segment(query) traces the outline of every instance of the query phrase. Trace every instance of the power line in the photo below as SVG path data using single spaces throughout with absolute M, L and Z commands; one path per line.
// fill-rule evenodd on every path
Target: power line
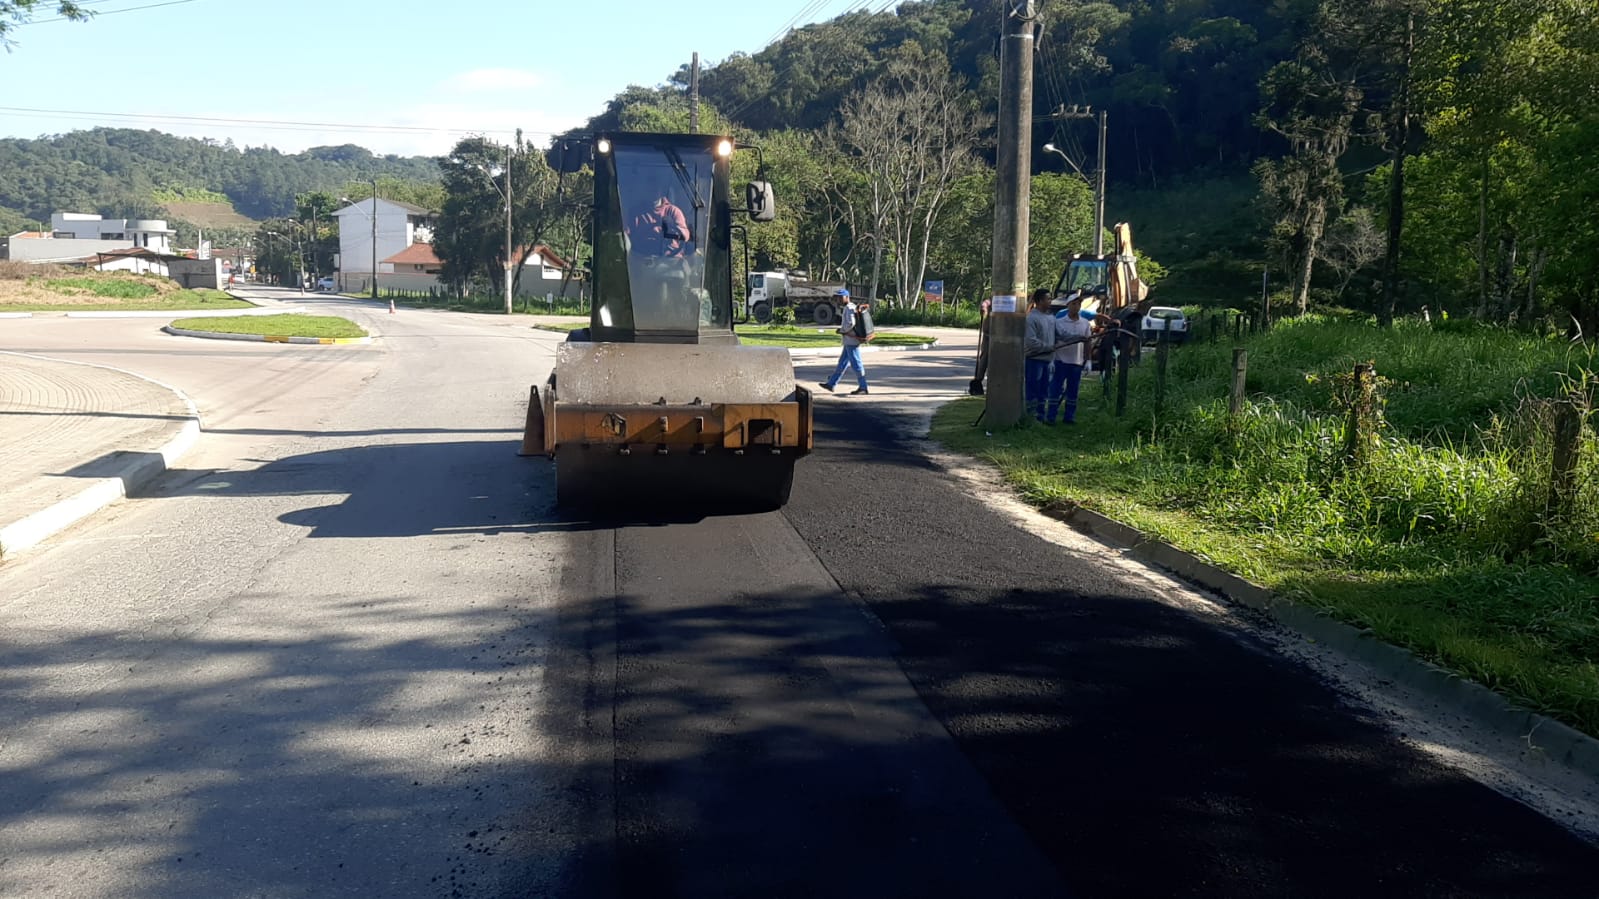
M 167 0 L 167 2 L 158 3 L 112 10 L 93 11 L 93 17 L 97 17 L 116 14 L 184 4 L 194 2 L 194 0 Z M 65 16 L 59 16 L 53 18 L 34 20 L 32 24 L 41 24 L 50 22 L 69 21 L 78 21 Z M 107 0 L 87 0 L 87 2 L 80 2 L 80 7 L 96 2 L 107 2 Z
M 155 123 L 227 125 L 248 126 L 265 129 L 298 131 L 313 130 L 330 130 L 335 132 L 381 134 L 514 134 L 517 129 L 453 128 L 422 126 L 313 122 L 285 120 L 236 118 L 159 113 L 154 114 L 0 106 L 0 112 L 27 117 L 55 117 L 82 120 L 131 120 Z M 554 132 L 530 131 L 523 129 L 525 135 L 552 136 Z
M 782 25 L 764 42 L 763 46 L 769 45 L 782 37 L 793 26 L 804 17 L 815 13 L 830 0 L 811 0 L 803 6 Z
M 776 70 L 772 82 L 762 94 L 752 97 L 735 109 L 722 115 L 727 121 L 732 122 L 740 115 L 752 108 L 763 99 L 770 99 L 770 94 L 780 85 L 782 81 L 794 71 L 796 63 L 790 58 L 781 68 Z M 854 0 L 847 8 L 834 17 L 834 21 L 856 12 L 865 12 L 867 7 L 875 0 Z M 896 0 L 886 0 L 883 8 Z

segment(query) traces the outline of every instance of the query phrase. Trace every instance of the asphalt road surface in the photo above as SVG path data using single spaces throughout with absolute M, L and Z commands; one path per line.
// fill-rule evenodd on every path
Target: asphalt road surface
M 418 312 L 389 317 L 359 303 L 318 300 L 383 332 L 373 348 L 299 348 L 176 341 L 137 324 L 37 321 L 3 332 L 5 348 L 122 365 L 183 386 L 198 402 L 208 431 L 194 454 L 153 489 L 0 569 L 0 895 L 144 896 L 1595 896 L 1599 852 L 1556 824 L 1439 763 L 1317 674 L 1244 629 L 1167 600 L 1160 582 L 1039 535 L 1057 524 L 1003 514 L 931 462 L 890 415 L 897 390 L 931 396 L 963 388 L 970 359 L 961 353 L 872 357 L 873 398 L 822 398 L 817 453 L 801 463 L 791 504 L 781 513 L 579 520 L 555 512 L 549 465 L 513 455 L 528 384 L 543 380 L 555 339 L 496 318 Z M 817 380 L 828 361 L 802 364 L 800 379 Z

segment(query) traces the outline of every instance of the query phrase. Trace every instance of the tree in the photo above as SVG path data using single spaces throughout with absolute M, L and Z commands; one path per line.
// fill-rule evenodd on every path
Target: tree
M 1386 236 L 1369 209 L 1364 207 L 1356 207 L 1340 215 L 1327 230 L 1317 249 L 1317 259 L 1332 269 L 1339 281 L 1336 296 L 1342 298 L 1352 280 L 1364 270 L 1377 261 L 1384 258 L 1388 247 Z
M 901 303 L 913 305 L 920 301 L 920 285 L 926 268 L 930 242 L 953 183 L 977 166 L 977 138 L 991 123 L 991 117 L 979 110 L 974 98 L 952 79 L 945 63 L 933 56 L 919 60 L 900 59 L 881 77 L 845 101 L 837 134 L 845 149 L 856 158 L 868 182 L 870 223 L 877 255 L 892 247 L 897 295 Z
M 1279 63 L 1268 73 L 1261 87 L 1265 102 L 1259 118 L 1261 126 L 1286 138 L 1290 146 L 1290 155 L 1280 160 L 1262 160 L 1254 166 L 1264 196 L 1274 212 L 1276 237 L 1292 275 L 1294 303 L 1300 315 L 1306 313 L 1317 248 L 1330 214 L 1342 204 L 1343 190 L 1339 162 L 1353 137 L 1354 119 L 1362 97 L 1358 84 L 1335 66 L 1325 48 L 1308 41 L 1295 60 Z
M 0 45 L 9 51 L 14 44 L 8 35 L 19 26 L 32 20 L 39 9 L 47 9 L 51 4 L 38 0 L 7 0 L 0 3 Z M 54 4 L 55 13 L 60 17 L 76 21 L 85 21 L 93 14 L 71 0 L 58 0 Z
M 496 293 L 503 291 L 506 269 L 505 173 L 509 165 L 511 206 L 511 266 L 513 293 L 527 259 L 533 254 L 537 245 L 549 239 L 563 211 L 557 197 L 558 177 L 545 161 L 544 155 L 518 135 L 514 144 L 506 146 L 478 136 L 459 141 L 449 155 L 438 160 L 445 194 L 433 246 L 442 263 L 442 279 L 462 290 L 479 277 L 488 282 Z

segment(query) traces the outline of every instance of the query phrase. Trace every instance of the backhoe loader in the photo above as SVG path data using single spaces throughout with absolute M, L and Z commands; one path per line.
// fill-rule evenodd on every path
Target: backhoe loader
M 532 388 L 522 453 L 554 459 L 557 501 L 560 506 L 635 506 L 669 496 L 774 509 L 788 502 L 795 462 L 813 448 L 812 396 L 796 382 L 787 349 L 741 345 L 734 331 L 732 239 L 735 212 L 758 222 L 774 218 L 774 197 L 769 181 L 751 181 L 738 208 L 730 191 L 731 157 L 745 147 L 722 135 L 631 133 L 597 134 L 557 141 L 550 151 L 551 165 L 562 174 L 593 167 L 593 298 L 589 324 L 559 346 L 554 370 L 543 390 Z

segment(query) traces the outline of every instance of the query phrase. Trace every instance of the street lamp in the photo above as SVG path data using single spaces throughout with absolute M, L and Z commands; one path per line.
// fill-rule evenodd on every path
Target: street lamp
M 1069 156 L 1052 143 L 1045 143 L 1042 148 L 1044 151 L 1054 153 L 1059 156 L 1079 174 L 1086 181 L 1091 182 L 1086 175 Z

